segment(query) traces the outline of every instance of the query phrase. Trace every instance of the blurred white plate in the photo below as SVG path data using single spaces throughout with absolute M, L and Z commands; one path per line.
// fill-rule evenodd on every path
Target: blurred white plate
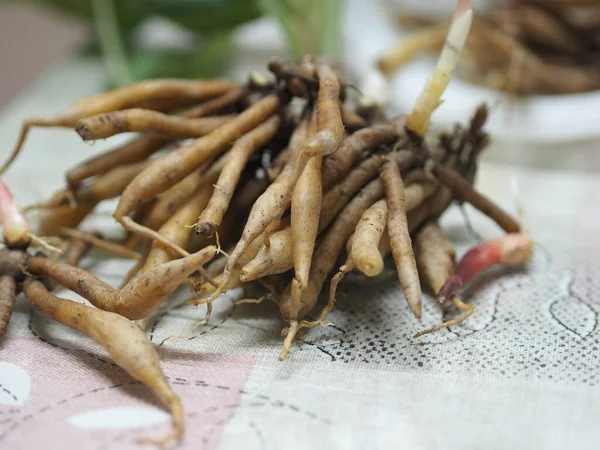
M 454 78 L 443 97 L 444 102 L 436 111 L 432 119 L 435 126 L 446 127 L 469 118 L 476 106 L 483 102 L 497 106 L 488 123 L 488 129 L 496 140 L 530 143 L 553 143 L 588 140 L 600 137 L 598 122 L 600 115 L 600 91 L 574 95 L 552 96 L 535 96 L 518 100 L 511 105 L 501 92 L 468 83 Z M 399 0 L 367 2 L 360 0 L 349 0 L 344 29 L 345 64 L 352 75 L 359 79 L 373 70 L 376 59 L 400 41 L 402 33 L 394 23 Z M 435 56 L 423 56 L 405 66 L 392 77 L 389 89 L 389 106 L 398 112 L 404 113 L 410 110 L 433 69 L 435 64 Z M 449 5 L 445 1 L 440 7 L 445 8 Z

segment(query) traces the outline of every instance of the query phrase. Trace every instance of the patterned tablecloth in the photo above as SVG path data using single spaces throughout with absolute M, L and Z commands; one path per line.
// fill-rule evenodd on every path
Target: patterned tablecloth
M 217 302 L 211 325 L 192 331 L 205 311 L 181 305 L 156 319 L 148 333 L 154 344 L 172 336 L 159 350 L 166 374 L 185 404 L 187 429 L 182 449 L 364 449 L 530 449 L 597 448 L 600 413 L 599 337 L 600 279 L 596 271 L 600 263 L 600 175 L 600 153 L 580 149 L 570 171 L 538 167 L 529 159 L 527 167 L 483 161 L 478 180 L 479 188 L 512 212 L 516 208 L 509 180 L 516 176 L 536 247 L 529 269 L 507 273 L 492 282 L 493 273 L 474 284 L 464 298 L 478 307 L 474 315 L 464 324 L 418 340 L 410 338 L 416 331 L 444 320 L 429 296 L 425 298 L 423 320 L 417 321 L 410 315 L 391 267 L 377 281 L 352 276 L 342 285 L 338 305 L 330 317 L 335 326 L 310 330 L 303 345 L 295 344 L 287 362 L 278 362 L 281 323 L 273 303 L 234 306 L 237 293 L 226 294 Z M 97 345 L 62 326 L 46 321 L 20 297 L 8 333 L 0 345 L 0 448 L 134 449 L 134 438 L 166 432 L 170 419 L 146 388 L 129 378 Z M 72 131 L 34 130 L 21 158 L 6 177 L 22 204 L 40 200 L 60 186 L 63 168 L 118 141 L 86 145 Z M 4 112 L 0 120 L 1 160 L 14 141 L 21 118 L 57 112 L 77 98 L 102 88 L 99 67 L 84 63 L 69 63 L 52 70 Z M 108 282 L 116 284 L 130 263 L 93 254 L 82 265 Z M 457 209 L 450 210 L 441 221 L 461 252 L 474 244 Z M 469 209 L 475 228 L 485 237 L 499 236 L 499 230 L 486 218 Z M 105 206 L 90 220 L 110 233 L 118 231 L 109 215 L 113 204 Z

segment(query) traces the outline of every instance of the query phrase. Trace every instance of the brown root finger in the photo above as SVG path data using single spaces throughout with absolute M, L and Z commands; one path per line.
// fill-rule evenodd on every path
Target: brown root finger
M 269 248 L 265 245 L 261 247 L 255 258 L 242 267 L 240 274 L 241 279 L 246 282 L 258 279 L 265 276 L 279 274 L 290 270 L 293 266 L 293 259 L 292 252 L 293 246 L 291 229 L 288 227 L 271 235 Z
M 37 231 L 40 236 L 55 236 L 60 234 L 62 228 L 77 228 L 82 221 L 93 211 L 96 206 L 97 202 L 81 202 L 74 209 L 69 205 L 64 205 L 44 210 L 43 217 L 39 222 Z
M 418 233 L 415 238 L 415 246 L 417 253 L 420 272 L 435 294 L 440 290 L 452 273 L 454 269 L 455 259 L 456 253 L 454 247 L 446 235 L 436 222 L 430 222 L 423 227 Z
M 464 178 L 457 172 L 451 169 L 437 165 L 434 170 L 435 175 L 440 181 L 451 189 L 456 197 L 463 202 L 467 202 L 496 222 L 506 233 L 520 232 L 520 226 L 514 219 L 489 199 L 478 192 L 469 181 Z
M 250 132 L 238 139 L 229 152 L 228 160 L 220 174 L 210 201 L 198 219 L 197 232 L 202 235 L 210 237 L 221 223 L 231 201 L 243 169 L 246 165 L 249 158 L 257 151 L 269 142 L 275 134 L 281 122 L 280 116 L 273 116 Z
M 127 285 L 118 290 L 105 283 L 85 270 L 60 263 L 41 257 L 30 257 L 27 261 L 27 269 L 31 272 L 50 277 L 59 283 L 90 301 L 94 306 L 107 311 L 115 312 L 128 318 L 134 320 L 143 318 L 156 309 L 168 295 L 172 293 L 178 286 L 185 282 L 186 278 L 214 256 L 217 248 L 211 246 L 189 256 L 162 264 L 133 278 Z
M 224 271 L 224 284 L 230 281 L 232 271 L 241 257 L 252 243 L 263 233 L 268 230 L 270 225 L 276 226 L 282 215 L 288 207 L 291 199 L 292 190 L 296 179 L 295 174 L 296 169 L 295 164 L 288 164 L 274 182 L 270 184 L 267 188 L 254 203 L 249 214 L 248 219 L 239 240 L 231 254 Z M 309 122 L 309 117 L 306 113 L 289 141 L 293 149 L 293 154 L 296 153 L 297 148 L 301 146 L 308 134 Z M 211 298 L 216 299 L 226 289 L 222 287 L 215 292 Z M 266 243 L 270 245 L 270 232 L 266 232 Z
M 135 263 L 127 272 L 120 285 L 119 284 L 119 289 L 123 288 L 126 285 L 140 272 L 146 263 L 147 260 L 152 247 L 150 240 L 143 240 L 143 250 L 141 255 L 139 259 Z
M 187 248 L 193 231 L 193 223 L 208 203 L 211 194 L 213 190 L 210 184 L 199 188 L 165 223 L 157 232 L 152 232 L 160 236 L 171 245 L 181 248 Z M 143 270 L 147 270 L 159 264 L 173 259 L 174 255 L 179 254 L 172 251 L 172 247 L 166 247 L 159 241 L 153 241 L 152 246 Z
M 1 275 L 0 278 L 0 338 L 2 338 L 6 332 L 12 313 L 16 296 L 16 283 L 14 278 L 10 275 Z
M 65 263 L 73 266 L 77 266 L 81 260 L 82 260 L 92 247 L 92 244 L 85 240 L 77 239 L 72 239 L 69 248 L 67 252 L 64 256 L 63 261 Z
M 291 220 L 290 227 L 292 235 L 292 252 L 295 277 L 293 282 L 292 301 L 299 302 L 301 292 L 307 285 L 312 258 L 317 237 L 322 200 L 322 183 L 321 172 L 323 157 L 318 154 L 309 159 L 293 188 L 291 200 Z M 318 132 L 318 114 L 319 108 L 324 109 L 318 102 L 314 110 L 308 134 L 309 138 Z
M 118 147 L 86 160 L 66 172 L 66 183 L 74 189 L 79 183 L 91 177 L 106 173 L 117 167 L 142 161 L 148 158 L 169 143 L 170 139 L 163 136 L 148 135 L 135 138 Z
M 84 241 L 100 250 L 126 258 L 138 260 L 140 256 L 138 253 L 118 244 L 106 241 L 95 235 L 79 230 L 66 227 L 62 227 L 60 230 L 60 234 L 78 240 Z
M 297 320 L 291 320 L 289 328 L 288 326 L 287 334 L 284 340 L 283 346 L 281 352 L 279 356 L 279 360 L 282 361 L 286 359 L 289 353 L 292 344 L 299 330 L 299 325 Z
M 358 269 L 366 275 L 372 277 L 380 274 L 383 270 L 384 263 L 383 258 L 379 251 L 378 246 L 386 226 L 387 220 L 387 202 L 384 200 L 380 200 L 373 205 L 367 210 L 363 214 L 355 230 L 354 235 L 353 242 L 350 254 Z
M 158 242 L 162 245 L 172 250 L 183 257 L 189 256 L 189 252 L 178 245 L 168 240 L 156 231 L 136 223 L 129 217 L 123 217 L 120 221 L 124 227 L 124 228 L 145 238 L 153 240 Z
M 341 111 L 342 121 L 346 129 L 351 131 L 355 131 L 366 127 L 366 121 L 359 115 L 353 111 L 344 107 L 342 107 Z
M 184 426 L 183 409 L 179 398 L 169 385 L 160 366 L 159 357 L 154 347 L 148 340 L 144 332 L 134 323 L 120 315 L 93 308 L 79 303 L 57 297 L 49 293 L 42 283 L 32 279 L 27 279 L 24 284 L 24 293 L 33 306 L 45 316 L 76 330 L 90 337 L 107 350 L 115 363 L 125 370 L 135 379 L 140 381 L 150 388 L 158 397 L 164 405 L 170 409 L 173 421 L 174 431 L 168 435 L 167 440 L 179 440 L 183 434 Z
M 129 132 L 150 133 L 161 134 L 173 139 L 197 138 L 206 135 L 232 118 L 226 115 L 220 116 L 196 118 L 189 118 L 174 116 L 150 110 L 138 109 L 128 109 L 101 114 L 80 119 L 76 124 L 75 130 L 84 141 L 103 139 L 119 134 Z
M 88 184 L 75 186 L 71 193 L 76 203 L 83 202 L 97 202 L 118 197 L 125 188 L 150 162 L 149 160 L 131 163 L 119 166 L 99 176 Z
M 136 107 L 142 107 L 156 109 L 170 109 L 186 103 L 192 103 L 220 96 L 236 87 L 236 84 L 229 81 L 216 79 L 212 80 L 155 79 L 137 82 L 120 88 L 83 98 L 73 104 L 69 111 L 77 111 L 81 117 L 88 117 L 96 114 Z
M 279 307 L 282 317 L 286 320 L 300 319 L 313 309 L 327 277 L 333 268 L 338 257 L 354 230 L 363 212 L 384 195 L 382 183 L 376 179 L 363 188 L 342 211 L 331 226 L 323 236 L 315 250 L 308 284 L 302 295 L 298 311 L 294 310 L 291 298 L 291 286 L 282 294 Z
M 387 227 L 390 238 L 390 244 L 400 282 L 403 288 L 408 305 L 417 318 L 421 318 L 421 308 L 422 304 L 420 283 L 408 227 L 406 211 L 406 201 L 404 184 L 399 170 L 392 156 L 388 156 L 382 166 L 380 176 L 385 189 L 388 211 Z
M 183 204 L 188 201 L 195 192 L 199 191 L 202 186 L 211 186 L 217 179 L 227 159 L 225 155 L 215 161 L 205 165 L 198 169 L 168 190 L 159 196 L 155 203 L 148 214 L 144 219 L 143 226 L 152 230 L 157 230 L 166 223 Z
M 67 182 L 70 186 L 74 186 L 85 179 L 105 172 L 116 167 L 120 164 L 128 164 L 146 159 L 161 148 L 169 143 L 170 139 L 163 136 L 149 135 L 140 137 L 130 141 L 117 149 L 104 153 L 91 159 L 85 161 L 74 168 L 67 172 Z M 195 118 L 217 113 L 222 109 L 240 99 L 245 93 L 244 89 L 237 87 L 232 89 L 224 94 L 185 111 L 181 115 L 184 117 Z
M 273 94 L 267 96 L 226 123 L 209 134 L 200 138 L 189 144 L 169 153 L 149 166 L 136 177 L 124 191 L 120 198 L 114 217 L 118 220 L 131 214 L 137 207 L 169 189 L 205 163 L 217 157 L 226 150 L 233 141 L 266 120 L 275 113 L 280 106 L 280 99 L 277 95 Z
M 326 192 L 334 185 L 344 178 L 360 158 L 363 152 L 373 150 L 384 144 L 389 144 L 399 137 L 399 133 L 398 128 L 390 124 L 377 124 L 358 131 L 344 138 L 336 151 L 325 157 L 323 163 L 323 188 Z

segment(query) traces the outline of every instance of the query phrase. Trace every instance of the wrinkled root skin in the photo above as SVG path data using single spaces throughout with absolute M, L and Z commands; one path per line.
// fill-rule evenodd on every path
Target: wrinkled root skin
M 0 338 L 5 334 L 12 314 L 16 295 L 16 282 L 14 278 L 9 275 L 1 275 L 0 278 Z

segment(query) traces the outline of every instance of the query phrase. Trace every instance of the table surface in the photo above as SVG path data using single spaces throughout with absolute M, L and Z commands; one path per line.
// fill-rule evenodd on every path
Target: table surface
M 205 311 L 182 305 L 156 318 L 148 334 L 155 344 L 171 336 L 159 350 L 165 372 L 185 405 L 187 430 L 181 449 L 372 448 L 436 449 L 595 448 L 600 418 L 599 347 L 600 278 L 597 274 L 600 258 L 598 153 L 591 150 L 578 152 L 566 171 L 544 159 L 535 160 L 524 151 L 509 153 L 496 147 L 481 166 L 477 187 L 512 212 L 516 203 L 509 184 L 512 176 L 518 180 L 519 196 L 527 211 L 527 224 L 536 242 L 533 260 L 526 271 L 494 273 L 476 283 L 463 297 L 478 308 L 465 324 L 414 341 L 414 332 L 440 322 L 444 316 L 427 294 L 421 322 L 411 317 L 391 267 L 376 281 L 351 276 L 342 286 L 337 308 L 329 317 L 335 326 L 310 330 L 303 344 L 296 343 L 287 361 L 279 362 L 281 320 L 273 303 L 234 306 L 238 292 L 227 293 L 217 302 L 211 325 L 193 330 Z M 105 352 L 86 338 L 41 317 L 20 296 L 6 337 L 0 345 L 0 448 L 32 448 L 52 442 L 56 448 L 127 448 L 135 448 L 135 437 L 162 434 L 170 420 L 149 392 L 111 363 Z M 21 156 L 5 177 L 22 205 L 41 200 L 61 186 L 64 169 L 119 142 L 119 137 L 89 146 L 70 130 L 33 130 Z M 65 61 L 55 66 L 5 110 L 0 118 L 1 160 L 8 154 L 23 118 L 59 112 L 79 97 L 102 89 L 102 72 L 95 62 Z M 117 284 L 130 262 L 93 255 L 82 265 L 110 284 Z M 441 221 L 461 253 L 476 241 L 465 232 L 462 215 L 453 207 Z M 114 204 L 105 204 L 89 221 L 113 234 L 119 232 L 109 213 Z M 473 225 L 486 239 L 501 233 L 488 219 L 468 209 Z M 64 297 L 79 298 L 66 291 Z

